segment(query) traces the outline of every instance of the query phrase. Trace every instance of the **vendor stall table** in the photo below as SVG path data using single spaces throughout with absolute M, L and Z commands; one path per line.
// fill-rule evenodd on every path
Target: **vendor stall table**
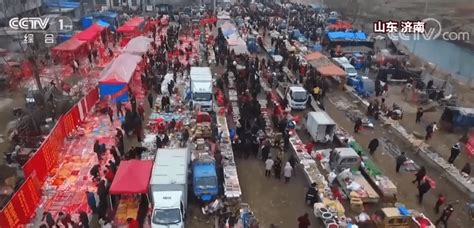
M 46 211 L 55 216 L 60 212 L 72 214 L 82 211 L 89 211 L 85 191 L 95 192 L 96 187 L 89 173 L 90 169 L 96 164 L 98 164 L 97 156 L 93 151 L 93 145 L 96 139 L 103 143 L 108 147 L 115 144 L 115 127 L 111 125 L 107 115 L 94 114 L 87 117 L 85 121 L 80 127 L 82 130 L 77 131 L 74 137 L 65 143 L 62 162 L 56 172 L 57 174 L 51 178 L 49 178 L 43 187 L 43 195 L 40 206 Z M 101 163 L 101 169 L 105 168 L 106 161 L 112 156 L 107 152 L 104 159 Z

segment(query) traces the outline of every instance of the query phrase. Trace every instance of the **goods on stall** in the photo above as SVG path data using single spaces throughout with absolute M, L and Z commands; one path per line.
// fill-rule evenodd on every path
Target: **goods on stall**
M 346 194 L 350 196 L 355 193 L 357 197 L 358 197 L 365 203 L 378 202 L 380 198 L 376 191 L 375 191 L 363 176 L 359 172 L 355 172 L 351 173 L 348 169 L 338 174 L 337 179 L 343 190 Z
M 211 128 L 211 124 L 209 123 L 197 123 L 194 129 L 193 128 L 194 134 L 194 136 L 197 138 L 207 138 L 211 137 L 212 130 Z
M 137 208 L 138 203 L 136 198 L 134 196 L 130 195 L 122 195 L 120 199 L 120 203 L 118 206 L 117 211 L 115 217 L 115 224 L 127 224 L 126 220 L 129 218 L 136 218 L 138 213 L 138 206 Z
M 217 118 L 218 131 L 221 135 L 220 147 L 221 153 L 223 157 L 224 181 L 224 195 L 228 198 L 239 198 L 242 194 L 238 177 L 233 151 L 232 149 L 230 136 L 227 121 L 225 115 L 218 115 Z

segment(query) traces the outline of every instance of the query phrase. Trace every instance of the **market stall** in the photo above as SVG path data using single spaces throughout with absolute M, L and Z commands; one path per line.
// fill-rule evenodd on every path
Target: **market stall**
M 77 37 L 72 37 L 72 38 L 52 48 L 52 57 L 57 60 L 64 64 L 71 64 L 71 62 L 75 59 L 85 56 L 88 50 L 87 51 L 87 46 L 85 41 L 82 41 L 76 38 Z
M 127 218 L 132 218 L 136 219 L 138 215 L 139 202 L 135 196 L 139 194 L 147 194 L 148 192 L 149 183 L 153 164 L 153 160 L 128 160 L 124 161 L 121 161 L 109 190 L 111 195 L 121 195 L 120 202 L 117 209 L 115 217 L 115 224 L 126 224 Z
M 103 99 L 110 96 L 110 100 L 121 101 L 127 101 L 129 89 L 128 85 L 134 75 L 139 68 L 138 65 L 142 60 L 141 56 L 132 55 L 127 53 L 124 53 L 115 59 L 107 68 L 103 70 L 99 84 L 100 98 Z
M 142 55 L 146 53 L 146 52 L 150 50 L 150 45 L 153 41 L 153 39 L 143 36 L 139 36 L 130 40 L 126 46 L 124 47 L 123 52 L 126 53 L 137 55 L 141 56 Z
M 81 41 L 85 41 L 86 42 L 91 43 L 98 39 L 99 38 L 106 28 L 106 27 L 100 25 L 96 23 L 95 24 L 75 35 L 75 38 Z
M 220 147 L 221 153 L 223 157 L 224 179 L 224 194 L 228 199 L 239 198 L 242 194 L 238 177 L 238 175 L 231 143 L 229 128 L 227 124 L 227 120 L 225 115 L 220 114 L 216 117 L 217 121 L 219 135 L 221 135 Z
M 359 169 L 361 173 L 366 179 L 375 189 L 382 197 L 387 198 L 393 198 L 398 192 L 396 185 L 386 176 L 382 173 L 378 167 L 370 158 L 362 147 L 355 141 L 349 142 L 349 146 L 354 149 L 357 153 L 361 155 L 362 159 L 362 163 Z M 405 169 L 410 168 L 408 163 L 405 165 Z M 409 171 L 416 171 L 416 168 L 412 169 Z
M 145 26 L 145 19 L 142 17 L 137 17 L 139 16 L 132 18 L 129 20 L 123 25 L 118 28 L 117 31 L 123 35 L 122 42 L 121 40 L 120 46 L 125 46 L 130 40 L 130 39 L 139 35 L 142 33 Z
M 227 42 L 229 49 L 229 50 L 234 51 L 234 53 L 237 55 L 246 54 L 250 53 L 248 51 L 246 42 L 237 34 L 234 33 L 227 38 Z
M 316 69 L 321 76 L 328 77 L 344 77 L 347 75 L 346 72 L 331 62 L 326 56 L 319 52 L 313 52 L 305 56 L 306 61 L 311 65 L 316 68 Z

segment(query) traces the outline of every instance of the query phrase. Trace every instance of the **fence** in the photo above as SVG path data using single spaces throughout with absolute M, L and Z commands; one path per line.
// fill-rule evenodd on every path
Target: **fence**
M 54 169 L 58 166 L 59 156 L 63 146 L 65 138 L 70 135 L 85 118 L 87 114 L 99 99 L 98 87 L 91 91 L 76 104 L 65 114 L 60 117 L 49 134 L 35 153 L 24 165 L 23 169 L 26 180 L 17 190 L 10 200 L 0 212 L 0 227 L 18 227 L 22 224 L 26 224 L 30 222 L 40 201 L 41 195 L 41 188 L 48 176 L 52 175 Z

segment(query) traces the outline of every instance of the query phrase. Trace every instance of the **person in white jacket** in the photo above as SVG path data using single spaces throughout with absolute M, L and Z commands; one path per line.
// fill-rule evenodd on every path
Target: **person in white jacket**
M 271 171 L 273 167 L 274 163 L 273 159 L 271 157 L 267 157 L 269 158 L 265 161 L 265 175 L 266 177 L 270 177 L 271 175 Z
M 290 163 L 288 162 L 286 162 L 286 164 L 284 168 L 284 171 L 285 183 L 289 183 L 290 178 L 292 175 L 293 168 L 292 167 Z

